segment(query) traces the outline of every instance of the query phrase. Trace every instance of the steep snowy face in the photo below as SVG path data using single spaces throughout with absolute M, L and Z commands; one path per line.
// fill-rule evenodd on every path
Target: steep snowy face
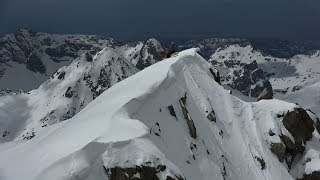
M 159 54 L 163 49 L 160 43 L 155 39 L 151 39 L 146 41 L 128 45 L 117 41 L 111 38 L 107 38 L 91 35 L 67 35 L 40 33 L 36 33 L 26 29 L 19 29 L 16 33 L 7 35 L 0 39 L 0 89 L 10 89 L 14 91 L 21 89 L 27 91 L 37 88 L 55 72 L 63 66 L 68 65 L 75 59 L 86 52 L 92 56 L 106 47 L 112 47 L 114 48 L 126 46 L 125 58 L 134 64 L 140 70 L 163 59 Z
M 289 94 L 305 87 L 319 81 L 320 77 L 319 68 L 320 70 L 320 52 L 318 51 L 310 55 L 297 55 L 289 59 L 276 58 L 271 56 L 264 56 L 258 51 L 253 50 L 251 46 L 242 47 L 238 45 L 232 45 L 225 48 L 218 49 L 211 57 L 209 61 L 218 69 L 221 71 L 222 83 L 231 86 L 231 87 L 240 91 L 244 94 L 256 97 L 263 87 L 271 89 L 271 85 L 274 90 L 275 96 L 279 97 L 285 94 Z
M 242 101 L 233 96 L 215 81 L 210 69 L 210 65 L 201 56 L 196 53 L 196 49 L 190 49 L 179 53 L 176 57 L 170 58 L 159 62 L 116 84 L 104 92 L 70 120 L 57 123 L 39 131 L 37 136 L 28 141 L 14 141 L 0 145 L 0 165 L 1 179 L 7 180 L 16 179 L 108 179 L 112 180 L 125 179 L 195 179 L 289 179 L 313 176 L 318 170 L 318 146 L 314 143 L 319 141 L 318 127 L 319 119 L 313 114 L 293 104 L 274 99 L 250 103 Z M 300 172 L 289 174 L 288 170 L 292 170 L 297 167 Z
M 0 97 L 0 111 L 1 123 L 0 132 L 2 135 L 0 142 L 9 141 L 16 139 L 30 139 L 37 135 L 37 132 L 41 129 L 72 117 L 79 112 L 94 99 L 107 89 L 118 82 L 138 72 L 138 69 L 125 59 L 126 46 L 118 48 L 107 47 L 93 56 L 88 53 L 83 54 L 69 65 L 61 68 L 37 89 L 29 92 L 16 95 L 9 95 Z

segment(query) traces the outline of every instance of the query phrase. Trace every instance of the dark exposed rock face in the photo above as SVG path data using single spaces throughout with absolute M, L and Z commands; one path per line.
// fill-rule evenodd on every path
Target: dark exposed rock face
M 257 98 L 258 102 L 259 101 L 263 99 L 273 99 L 273 94 L 274 93 L 270 92 L 266 87 L 260 94 Z
M 281 143 L 271 143 L 271 148 L 270 148 L 273 153 L 277 156 L 280 162 L 283 162 L 284 161 L 285 149 L 284 145 Z
M 92 62 L 93 60 L 92 55 L 88 52 L 86 52 L 85 55 L 85 60 L 89 62 Z
M 70 98 L 72 97 L 74 92 L 71 90 L 71 86 L 70 88 L 69 86 L 65 94 L 65 97 Z
M 289 137 L 283 136 L 282 135 L 282 140 L 286 146 L 286 156 L 291 158 L 287 158 L 287 164 L 290 166 L 292 163 L 294 157 L 298 154 L 302 154 L 304 151 L 304 144 L 312 138 L 312 134 L 315 128 L 314 127 L 314 123 L 313 121 L 305 110 L 301 108 L 297 108 L 293 110 L 295 111 L 287 112 L 283 118 L 283 124 L 293 137 L 295 141 L 296 142 L 292 142 Z
M 4 133 L 3 131 L 2 137 L 5 137 L 9 134 L 11 133 L 7 131 L 5 131 Z
M 163 49 L 158 41 L 154 39 L 149 39 L 143 46 L 139 53 L 140 57 L 136 65 L 137 68 L 141 70 L 149 66 L 154 63 L 162 60 L 162 58 L 160 55 L 160 53 Z
M 305 110 L 301 108 L 296 108 L 295 110 L 290 112 L 286 113 L 283 119 L 283 123 L 287 130 L 291 133 L 295 140 L 295 144 L 298 144 L 300 147 L 304 143 L 312 138 L 312 133 L 314 130 L 314 123 L 313 121 Z
M 210 71 L 214 78 L 214 79 L 217 83 L 221 84 L 221 80 L 220 76 L 219 71 L 216 70 L 215 72 L 212 68 L 209 68 Z
M 230 60 L 227 60 L 223 62 L 225 63 L 218 66 L 222 66 L 228 68 L 235 68 L 233 72 L 232 77 L 230 74 L 225 77 L 221 78 L 222 83 L 229 85 L 232 88 L 237 90 L 241 92 L 245 95 L 253 97 L 258 97 L 263 90 L 266 89 L 270 92 L 273 92 L 272 86 L 271 84 L 265 75 L 265 74 L 258 66 L 257 62 L 255 61 L 252 62 L 248 64 L 241 63 L 241 62 L 234 59 Z
M 314 172 L 312 172 L 312 173 L 308 175 L 303 175 L 305 176 L 301 179 L 298 180 L 319 180 L 320 178 L 320 172 L 316 171 Z
M 177 120 L 177 117 L 174 109 L 172 105 L 171 105 L 169 106 L 168 107 L 168 108 L 170 115 L 176 118 Z
M 215 113 L 213 110 L 207 115 L 208 120 L 215 122 L 216 122 L 216 118 Z
M 59 76 L 58 74 L 58 79 L 63 80 L 65 76 L 65 71 L 61 71 L 63 72 L 60 72 Z
M 183 97 L 179 100 L 180 106 L 182 110 L 182 114 L 183 114 L 185 120 L 186 120 L 189 130 L 189 132 L 192 138 L 197 138 L 197 131 L 193 121 L 190 116 L 186 107 L 186 101 L 187 97 L 185 94 L 185 97 Z
M 260 163 L 261 169 L 262 170 L 264 170 L 266 167 L 266 163 L 265 163 L 264 159 L 261 158 L 257 156 L 255 156 L 255 159 Z
M 160 180 L 157 174 L 166 170 L 166 166 L 162 165 L 158 165 L 157 167 L 142 165 L 140 166 L 133 167 L 131 168 L 127 168 L 115 167 L 107 169 L 104 167 L 105 172 L 109 179 L 110 180 Z M 167 175 L 166 179 L 169 180 L 183 180 L 184 178 L 180 176 L 176 176 L 172 177 Z
M 0 96 L 11 95 L 16 95 L 20 94 L 25 93 L 24 91 L 20 89 L 21 90 L 15 91 L 13 91 L 9 89 L 1 89 L 0 92 Z
M 287 136 L 283 134 L 279 135 L 283 143 L 271 143 L 271 150 L 278 158 L 280 162 L 285 161 L 290 169 L 295 158 L 298 154 L 302 155 L 305 149 L 304 144 L 312 138 L 312 134 L 315 129 L 315 124 L 308 114 L 304 109 L 300 108 L 296 108 L 292 111 L 288 112 L 284 114 L 282 123 L 292 136 L 294 140 L 294 142 Z M 279 116 L 280 119 L 283 116 Z
M 27 69 L 28 69 L 34 72 L 40 72 L 38 73 L 44 74 L 46 73 L 46 69 L 43 63 L 40 58 L 39 58 L 37 54 L 33 53 L 28 59 L 26 63 L 26 65 Z
M 273 89 L 271 83 L 267 80 L 263 80 L 259 82 L 254 86 L 256 87 L 251 88 L 251 93 L 250 91 L 251 97 L 258 97 L 264 89 L 266 89 L 269 95 L 269 96 L 273 96 Z
M 108 45 L 121 44 L 110 38 L 105 38 L 96 36 L 74 35 L 70 35 L 66 36 L 62 35 L 55 35 L 42 33 L 38 33 L 34 32 L 29 29 L 18 29 L 15 33 L 6 36 L 0 39 L 0 49 L 4 50 L 0 54 L 0 62 L 7 62 L 11 60 L 20 63 L 24 63 L 27 61 L 31 54 L 36 53 L 44 55 L 45 54 L 49 56 L 53 60 L 59 62 L 64 60 L 63 57 L 68 57 L 75 58 L 79 56 L 79 50 L 90 50 L 95 49 L 102 50 L 102 44 Z

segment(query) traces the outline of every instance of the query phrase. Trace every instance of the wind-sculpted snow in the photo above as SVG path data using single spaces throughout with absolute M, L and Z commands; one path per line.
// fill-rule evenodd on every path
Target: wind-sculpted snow
M 68 66 L 63 67 L 58 70 L 46 81 L 38 88 L 27 93 L 16 93 L 9 90 L 5 90 L 1 91 L 0 103 L 5 102 L 0 105 L 0 116 L 4 119 L 0 131 L 0 142 L 6 142 L 15 139 L 30 139 L 37 135 L 38 130 L 62 121 L 69 119 L 78 113 L 88 104 L 106 90 L 118 82 L 136 73 L 142 69 L 161 60 L 161 57 L 154 57 L 160 53 L 163 49 L 160 43 L 154 39 L 150 39 L 146 44 L 140 43 L 133 45 L 124 45 L 111 47 L 107 47 L 93 55 L 89 51 L 82 54 Z M 19 108 L 12 110 L 11 108 L 18 105 Z
M 300 118 L 294 119 L 304 126 L 302 119 L 310 119 L 312 132 L 305 132 L 309 135 L 304 145 L 310 149 L 320 150 L 313 143 L 319 140 L 316 116 L 298 109 L 297 105 L 274 99 L 250 103 L 241 100 L 233 96 L 215 81 L 210 71 L 210 65 L 201 56 L 196 53 L 197 49 L 190 49 L 180 52 L 177 56 L 159 62 L 117 83 L 105 91 L 73 117 L 70 119 L 39 130 L 36 136 L 28 141 L 24 140 L 15 140 L 0 145 L 0 176 L 2 180 L 21 179 L 29 180 L 38 179 L 109 179 L 113 180 L 128 179 L 188 179 L 192 180 L 205 179 L 291 179 L 314 173 L 318 170 L 316 153 L 309 152 L 307 157 L 312 156 L 312 160 L 305 162 L 301 159 L 301 154 L 294 157 L 296 161 L 289 165 L 285 163 L 292 161 L 282 161 L 278 152 L 274 150 L 274 144 L 281 146 L 286 150 L 290 146 L 283 141 L 283 135 L 289 138 L 300 137 L 294 133 L 299 131 L 299 127 L 293 126 L 286 126 L 285 122 L 291 122 L 286 118 L 286 114 L 297 111 Z M 289 168 L 300 166 L 301 173 L 292 175 L 288 173 Z M 290 152 L 284 151 L 283 156 L 287 156 Z
M 6 135 L 0 138 L 0 142 L 6 141 L 10 141 L 14 139 L 30 139 L 37 135 L 37 131 L 53 124 L 69 119 L 79 112 L 94 99 L 107 89 L 118 82 L 138 72 L 138 69 L 125 59 L 123 52 L 123 48 L 106 48 L 93 56 L 84 54 L 68 66 L 60 68 L 50 79 L 45 82 L 37 89 L 24 94 L 14 95 L 9 95 L 0 97 L 0 115 L 3 120 L 0 130 L 1 134 L 5 133 Z M 88 62 L 88 58 L 93 59 Z

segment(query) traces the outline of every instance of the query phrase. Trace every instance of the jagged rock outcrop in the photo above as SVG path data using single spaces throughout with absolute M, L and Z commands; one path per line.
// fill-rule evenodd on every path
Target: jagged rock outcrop
M 160 180 L 160 178 L 156 175 L 166 170 L 167 167 L 163 165 L 159 165 L 156 167 L 151 166 L 147 164 L 145 165 L 124 168 L 118 167 L 114 167 L 107 169 L 105 169 L 105 172 L 110 180 Z M 184 180 L 184 178 L 180 176 L 168 176 L 164 179 L 167 180 Z
M 313 138 L 313 133 L 315 129 L 315 123 L 308 114 L 307 111 L 299 107 L 300 108 L 295 108 L 291 111 L 286 112 L 284 115 L 278 115 L 283 120 L 281 122 L 286 130 L 286 131 L 282 130 L 283 132 L 278 135 L 282 141 L 279 143 L 271 143 L 270 148 L 273 153 L 277 156 L 280 162 L 285 161 L 289 168 L 291 168 L 293 164 L 292 164 L 296 157 L 303 154 L 305 149 L 305 144 Z M 269 130 L 269 135 L 271 134 L 272 136 L 277 135 L 270 131 Z
M 152 38 L 152 39 L 147 40 L 143 45 L 139 53 L 139 57 L 140 56 L 137 62 L 136 67 L 141 70 L 163 59 L 164 58 L 160 56 L 160 52 L 164 50 L 160 43 L 155 39 Z
M 268 99 L 273 99 L 273 94 L 274 93 L 270 92 L 266 87 L 260 94 L 257 98 L 258 101 L 263 99 L 267 100 Z
M 102 158 L 104 162 L 103 167 L 105 175 L 107 176 L 109 180 L 174 180 L 186 180 L 176 166 L 169 161 L 150 141 L 143 139 L 138 139 L 130 141 L 111 144 L 106 154 Z M 129 155 L 129 159 L 126 157 Z
M 245 95 L 253 97 L 258 97 L 261 92 L 266 88 L 269 92 L 273 92 L 272 86 L 262 69 L 258 67 L 257 61 L 253 60 L 252 62 L 248 62 L 246 63 L 242 62 L 236 58 L 237 56 L 235 52 L 234 56 L 228 57 L 231 59 L 225 59 L 222 61 L 218 61 L 214 60 L 214 58 L 210 60 L 214 67 L 218 69 L 219 71 L 224 73 L 221 75 L 219 72 L 219 76 L 221 76 L 221 83 L 229 86 L 232 88 L 237 90 L 241 92 Z M 216 78 L 216 79 L 220 81 L 220 78 Z
M 185 94 L 185 96 L 180 99 L 179 102 L 182 112 L 184 118 L 188 126 L 190 134 L 192 138 L 197 138 L 197 130 L 195 126 L 193 121 L 190 116 L 186 106 L 187 98 L 187 94 Z
M 305 174 L 303 178 L 299 179 L 300 180 L 319 180 L 320 178 L 320 172 L 313 172 L 310 174 L 306 175 Z
M 221 84 L 221 80 L 219 71 L 215 69 L 214 71 L 213 68 L 209 68 L 210 71 L 215 81 L 219 84 Z

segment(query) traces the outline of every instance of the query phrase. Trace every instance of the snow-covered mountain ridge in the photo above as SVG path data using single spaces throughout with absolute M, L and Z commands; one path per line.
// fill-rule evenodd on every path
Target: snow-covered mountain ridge
M 260 52 L 253 50 L 252 46 L 247 46 L 243 47 L 236 45 L 231 45 L 224 49 L 218 49 L 211 57 L 209 61 L 213 63 L 218 68 L 222 68 L 221 73 L 225 84 L 232 85 L 235 81 L 236 78 L 242 77 L 241 70 L 246 69 L 245 66 L 254 66 L 253 71 L 258 74 L 250 78 L 252 79 L 258 79 L 267 77 L 272 85 L 276 93 L 285 94 L 289 92 L 293 92 L 319 81 L 320 77 L 320 52 L 318 51 L 310 55 L 297 55 L 290 59 L 283 59 L 270 56 L 263 56 Z M 246 83 L 244 80 L 242 83 Z
M 148 52 L 147 48 L 142 48 L 145 58 L 132 58 L 136 52 L 131 46 L 124 46 L 117 47 L 107 47 L 93 56 L 87 53 L 83 54 L 69 65 L 61 68 L 55 73 L 37 89 L 33 90 L 29 92 L 16 95 L 9 95 L 0 97 L 1 108 L 0 113 L 1 121 L 0 134 L 7 134 L 1 138 L 0 142 L 9 141 L 16 139 L 30 139 L 34 137 L 39 129 L 52 125 L 58 122 L 66 120 L 72 117 L 82 110 L 89 103 L 107 89 L 118 82 L 140 71 L 136 66 L 143 68 L 147 65 L 158 61 L 154 58 Z M 137 45 L 152 48 L 152 46 L 148 46 L 141 43 Z M 151 45 L 153 42 L 149 42 Z
M 252 46 L 231 45 L 224 48 L 218 48 L 209 60 L 220 72 L 222 84 L 230 86 L 230 87 L 239 91 L 248 96 L 257 97 L 264 88 L 268 88 L 272 93 L 273 91 L 275 97 L 282 99 L 291 94 L 303 89 L 316 83 L 320 82 L 320 51 L 316 51 L 312 54 L 306 55 L 296 55 L 289 59 L 272 57 L 273 56 L 263 55 L 261 52 L 254 50 Z M 290 97 L 291 102 L 297 102 L 299 101 Z M 319 107 L 312 108 L 313 111 L 317 111 Z M 310 103 L 315 104 L 319 103 L 315 101 Z
M 319 120 L 312 112 L 304 110 L 293 104 L 274 99 L 250 103 L 241 100 L 233 96 L 215 81 L 210 69 L 211 65 L 196 53 L 196 49 L 191 49 L 179 53 L 177 56 L 159 62 L 117 83 L 105 91 L 71 119 L 41 129 L 35 137 L 29 140 L 15 140 L 0 145 L 0 177 L 5 180 L 18 179 L 125 179 L 288 179 L 316 176 L 319 170 L 319 149 L 317 143 L 320 137 L 318 132 Z
M 71 62 L 85 53 L 88 57 L 93 56 L 98 52 L 107 47 L 111 47 L 115 48 L 120 47 L 126 47 L 126 59 L 134 64 L 138 69 L 142 69 L 162 59 L 164 57 L 159 57 L 159 51 L 164 49 L 156 39 L 150 39 L 144 42 L 143 41 L 127 44 L 117 41 L 113 39 L 94 35 L 83 35 L 53 34 L 34 32 L 28 29 L 19 29 L 13 34 L 9 34 L 0 38 L 0 89 L 9 89 L 13 91 L 17 91 L 20 89 L 27 91 L 37 88 L 61 67 L 71 64 Z
M 79 35 L 65 35 L 41 33 L 37 33 L 27 29 L 18 29 L 15 33 L 6 35 L 0 39 L 0 90 L 5 88 L 15 90 L 19 89 L 28 90 L 36 88 L 48 78 L 53 73 L 62 66 L 70 64 L 74 59 L 78 57 L 83 53 L 87 51 L 93 54 L 108 46 L 115 46 L 119 43 L 110 38 L 104 38 L 92 35 L 93 36 Z

